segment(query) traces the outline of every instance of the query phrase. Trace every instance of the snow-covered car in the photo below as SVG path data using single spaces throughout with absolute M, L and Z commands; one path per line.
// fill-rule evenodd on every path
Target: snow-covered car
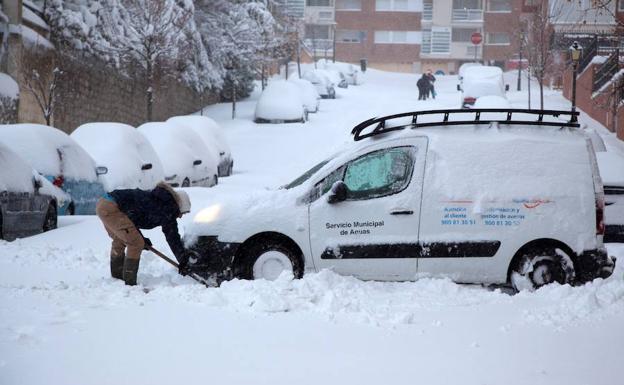
M 339 71 L 331 69 L 316 69 L 315 72 L 319 73 L 327 77 L 332 83 L 334 85 L 340 88 L 348 88 L 349 83 L 348 83 L 346 78 L 344 74 Z
M 462 108 L 471 108 L 475 103 L 478 98 L 485 96 L 498 96 L 506 99 L 506 92 L 510 87 L 504 84 L 503 73 L 499 67 L 491 66 L 472 66 L 465 69 L 463 76 L 462 84 L 457 86 L 458 90 L 462 91 Z
M 318 67 L 324 69 L 337 71 L 341 73 L 349 85 L 358 85 L 362 84 L 362 77 L 359 69 L 354 65 L 349 63 L 339 62 L 334 62 L 324 59 L 320 59 L 317 63 Z
M 605 242 L 624 242 L 624 156 L 612 150 L 611 151 L 597 152 L 596 154 L 604 187 L 605 201 L 605 234 L 604 238 Z
M 218 164 L 218 177 L 228 176 L 232 174 L 233 166 L 233 159 L 230 147 L 226 139 L 222 129 L 219 124 L 209 117 L 197 115 L 189 115 L 187 116 L 179 116 L 170 118 L 166 121 L 176 125 L 186 125 L 193 129 L 202 139 L 208 148 L 212 157 L 215 157 Z
M 316 90 L 323 99 L 335 99 L 336 95 L 335 87 L 334 85 L 327 76 L 314 70 L 309 70 L 303 74 L 302 78 L 311 82 L 316 89 Z
M 305 108 L 307 112 L 312 113 L 316 113 L 318 110 L 320 102 L 320 97 L 318 93 L 315 88 L 309 80 L 303 79 L 291 78 L 289 81 L 296 85 L 298 88 Z
M 256 105 L 254 122 L 259 123 L 302 123 L 306 121 L 306 113 L 303 102 L 298 87 L 291 82 L 280 80 L 276 80 L 269 83 L 261 95 Z
M 160 160 L 154 149 L 147 139 L 133 127 L 127 124 L 110 122 L 98 122 L 84 124 L 77 128 L 70 136 L 84 148 L 93 158 L 98 166 L 107 168 L 108 173 L 101 177 L 106 191 L 111 191 L 117 189 L 123 189 L 138 188 L 148 190 L 154 188 L 158 182 L 162 181 L 164 177 L 163 168 Z
M 174 187 L 210 187 L 218 184 L 218 155 L 210 151 L 200 136 L 190 126 L 164 122 L 149 122 L 138 127 L 138 131 L 146 137 L 159 155 L 164 170 L 165 182 Z
M 69 197 L 53 185 L 42 176 L 32 169 L 30 165 L 4 144 L 0 142 L 0 239 L 10 241 L 20 237 L 25 237 L 57 228 L 57 221 L 58 203 L 55 197 L 45 192 L 52 192 L 65 197 Z
M 510 284 L 518 290 L 536 288 L 552 282 L 572 283 L 610 276 L 615 262 L 608 256 L 602 240 L 604 199 L 594 152 L 588 139 L 575 125 L 559 118 L 569 116 L 570 112 L 560 111 L 536 124 L 542 110 L 510 110 L 498 112 L 497 120 L 478 119 L 464 110 L 423 111 L 367 120 L 353 129 L 355 142 L 336 154 L 322 161 L 281 189 L 255 193 L 246 197 L 230 196 L 198 211 L 186 232 L 186 243 L 202 256 L 194 268 L 200 274 L 230 277 L 276 279 L 283 271 L 300 278 L 304 273 L 326 269 L 368 280 L 414 280 L 418 275 L 451 277 L 454 281 L 490 284 Z
M 467 69 L 471 67 L 479 67 L 484 66 L 480 63 L 476 62 L 467 62 L 469 63 L 464 63 L 459 67 L 458 72 L 458 79 L 461 85 L 461 82 L 462 84 L 464 74 L 466 70 Z
M 95 205 L 100 196 L 104 193 L 104 189 L 101 178 L 107 173 L 106 167 L 97 167 L 92 157 L 71 137 L 65 133 L 53 127 L 37 124 L 15 124 L 11 125 L 0 125 L 0 141 L 16 152 L 36 170 L 55 185 L 70 195 L 72 199 L 63 202 L 59 202 L 58 211 L 60 215 L 69 214 L 91 215 L 95 213 Z

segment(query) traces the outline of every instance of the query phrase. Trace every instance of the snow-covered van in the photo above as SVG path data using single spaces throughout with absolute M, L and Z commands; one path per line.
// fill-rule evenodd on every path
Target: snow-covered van
M 325 269 L 367 280 L 413 280 L 420 276 L 446 276 L 457 282 L 513 285 L 516 289 L 535 288 L 552 282 L 575 283 L 611 275 L 614 265 L 603 244 L 604 222 L 604 193 L 590 140 L 577 127 L 576 112 L 508 109 L 466 110 L 460 109 L 406 113 L 367 120 L 353 129 L 354 142 L 342 151 L 324 160 L 282 188 L 272 191 L 262 191 L 244 198 L 231 196 L 197 212 L 186 236 L 187 245 L 202 255 L 194 268 L 198 273 L 229 277 L 276 279 L 285 269 L 296 277 Z
M 460 80 L 461 84 L 458 84 L 457 89 L 462 92 L 462 108 L 471 108 L 479 98 L 486 96 L 497 96 L 502 98 L 506 98 L 506 92 L 510 87 L 504 84 L 503 72 L 499 67 L 491 66 L 471 66 L 464 69 Z

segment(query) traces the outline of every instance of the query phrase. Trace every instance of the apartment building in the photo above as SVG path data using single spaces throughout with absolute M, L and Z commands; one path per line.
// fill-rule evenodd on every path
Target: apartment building
M 315 58 L 333 58 L 334 46 L 334 36 L 336 24 L 335 19 L 335 0 L 305 0 L 304 24 L 304 44 L 307 51 Z
M 421 23 L 422 5 L 422 0 L 335 0 L 336 40 L 336 60 L 358 63 L 362 59 L 367 59 L 369 67 L 393 71 L 414 72 L 420 70 L 420 45 L 422 41 Z

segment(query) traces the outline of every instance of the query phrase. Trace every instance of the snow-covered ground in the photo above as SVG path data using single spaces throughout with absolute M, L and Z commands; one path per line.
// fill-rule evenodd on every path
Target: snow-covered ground
M 620 384 L 624 379 L 624 268 L 618 265 L 612 277 L 579 287 L 551 285 L 535 292 L 513 295 L 476 286 L 455 284 L 441 278 L 402 283 L 364 282 L 325 271 L 293 281 L 284 276 L 276 282 L 231 281 L 210 290 L 176 274 L 169 265 L 147 251 L 142 258 L 137 287 L 129 287 L 110 277 L 108 266 L 109 239 L 96 217 L 61 217 L 59 230 L 9 243 L 0 241 L 0 384 L 272 384 L 511 384 Z M 237 120 L 230 120 L 230 104 L 211 106 L 203 111 L 221 124 L 232 147 L 235 168 L 232 177 L 222 178 L 214 189 L 190 188 L 194 211 L 182 220 L 182 228 L 200 208 L 223 195 L 284 184 L 350 140 L 351 127 L 372 116 L 421 109 L 455 108 L 460 106 L 460 93 L 455 90 L 456 76 L 438 77 L 437 100 L 417 101 L 416 75 L 388 73 L 369 70 L 363 85 L 339 90 L 337 100 L 322 100 L 319 112 L 304 124 L 258 125 L 252 123 L 257 92 L 237 105 Z M 547 91 L 546 108 L 570 108 L 558 92 Z M 163 236 L 158 230 L 145 232 L 159 249 L 169 251 Z M 526 92 L 509 92 L 513 107 L 526 107 Z M 608 251 L 624 261 L 624 244 L 611 244 Z M 621 145 L 602 129 L 608 146 L 624 152 Z M 533 108 L 538 102 L 537 85 L 532 85 Z M 515 90 L 515 74 L 505 74 L 511 88 Z

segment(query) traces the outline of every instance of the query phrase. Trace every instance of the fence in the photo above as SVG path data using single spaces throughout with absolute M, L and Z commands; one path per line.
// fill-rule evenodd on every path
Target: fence
M 592 89 L 593 93 L 597 91 L 615 76 L 619 69 L 619 49 L 616 49 L 608 58 L 595 72 Z

